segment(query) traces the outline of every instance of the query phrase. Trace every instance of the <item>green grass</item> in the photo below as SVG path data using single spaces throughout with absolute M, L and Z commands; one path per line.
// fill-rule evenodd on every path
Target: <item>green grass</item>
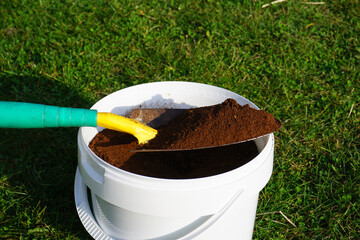
M 260 7 L 269 1 L 105 1 L 65 0 L 61 1 L 39 0 L 0 0 L 0 100 L 24 101 L 75 107 L 88 107 L 107 94 L 125 87 L 142 83 L 167 80 L 200 82 L 227 88 L 248 98 L 283 121 L 284 126 L 276 135 L 276 149 L 273 176 L 260 195 L 254 233 L 254 239 L 358 239 L 360 235 L 360 109 L 360 1 L 328 0 L 324 5 L 310 5 L 300 1 L 290 0 L 265 8 Z M 77 161 L 76 144 L 76 129 L 52 129 L 30 130 L 0 129 L 0 239 L 90 239 L 77 217 L 72 190 Z

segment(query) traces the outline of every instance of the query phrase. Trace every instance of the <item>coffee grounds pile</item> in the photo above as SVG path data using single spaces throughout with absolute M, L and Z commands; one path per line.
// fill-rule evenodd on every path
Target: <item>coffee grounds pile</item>
M 137 139 L 131 135 L 107 129 L 105 129 L 94 137 L 89 146 L 95 154 L 110 164 L 121 169 L 134 173 L 146 176 L 171 179 L 182 179 L 197 178 L 215 175 L 229 171 L 239 167 L 248 162 L 252 159 L 257 156 L 258 152 L 256 145 L 253 141 L 240 144 L 223 147 L 201 150 L 166 152 L 148 152 L 144 153 L 138 152 L 128 152 L 134 150 L 138 147 Z
M 157 136 L 141 147 L 145 149 L 184 149 L 201 148 L 211 146 L 216 146 L 233 143 L 258 137 L 276 131 L 280 128 L 281 124 L 274 116 L 263 110 L 258 110 L 251 108 L 248 104 L 243 106 L 239 105 L 234 99 L 228 99 L 221 104 L 210 106 L 191 109 L 186 111 L 178 117 L 169 122 L 168 124 L 159 128 Z
M 101 158 L 114 166 L 133 173 L 152 177 L 174 179 L 184 179 L 210 176 L 226 172 L 242 166 L 257 156 L 258 152 L 256 145 L 253 141 L 213 148 L 187 151 L 153 152 L 129 152 L 139 148 L 137 140 L 131 135 L 107 129 L 105 129 L 93 138 L 89 145 L 90 149 Z M 273 116 L 261 110 L 252 109 L 248 105 L 240 106 L 235 100 L 229 99 L 221 104 L 188 110 L 165 125 L 157 128 L 159 132 L 155 139 L 142 147 L 158 149 L 169 148 L 173 149 L 194 148 L 215 145 L 220 145 L 268 133 L 278 130 L 279 124 Z

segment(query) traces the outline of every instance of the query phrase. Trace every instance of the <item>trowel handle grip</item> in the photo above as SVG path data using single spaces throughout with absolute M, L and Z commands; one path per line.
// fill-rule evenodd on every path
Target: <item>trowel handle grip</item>
M 68 127 L 97 126 L 97 111 L 93 110 L 77 108 L 60 107 L 40 104 L 18 102 L 0 101 L 0 128 L 34 128 L 57 127 Z

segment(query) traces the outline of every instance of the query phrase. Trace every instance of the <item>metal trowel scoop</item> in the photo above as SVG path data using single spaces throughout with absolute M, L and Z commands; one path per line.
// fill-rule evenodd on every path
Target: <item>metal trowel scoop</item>
M 183 113 L 189 109 L 142 109 L 133 109 L 127 117 L 135 120 L 147 125 L 153 128 L 156 128 L 160 126 L 165 125 L 178 116 Z M 209 146 L 196 148 L 184 149 L 146 149 L 146 148 L 134 150 L 131 152 L 149 152 L 172 151 L 181 151 L 192 150 L 205 149 L 217 147 L 221 147 L 217 145 L 215 146 Z M 253 138 L 227 144 L 221 145 L 222 146 L 226 146 L 246 142 L 251 141 L 264 136 L 271 134 L 272 133 L 268 133 L 263 135 L 257 136 Z M 275 119 L 277 125 L 279 130 L 282 125 L 281 120 Z

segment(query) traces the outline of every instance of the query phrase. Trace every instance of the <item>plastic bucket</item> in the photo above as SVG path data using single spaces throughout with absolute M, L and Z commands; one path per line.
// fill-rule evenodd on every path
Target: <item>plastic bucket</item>
M 78 168 L 75 179 L 75 200 L 80 219 L 88 232 L 96 239 L 150 239 L 154 240 L 171 239 L 228 239 L 251 239 L 253 231 L 259 192 L 266 184 L 271 176 L 273 164 L 274 144 L 274 138 L 273 134 L 257 139 L 256 143 L 259 153 L 254 159 L 239 168 L 221 174 L 208 177 L 192 179 L 165 179 L 155 178 L 133 174 L 117 168 L 107 163 L 98 157 L 89 149 L 88 144 L 101 128 L 81 127 L 78 134 Z M 241 104 L 249 104 L 253 107 L 257 108 L 252 102 L 235 93 L 221 88 L 203 84 L 186 82 L 158 82 L 139 85 L 120 90 L 105 97 L 94 105 L 93 109 L 125 115 L 134 108 L 142 107 L 146 108 L 197 107 L 220 103 L 228 98 L 233 98 Z M 90 192 L 90 200 L 86 194 Z

